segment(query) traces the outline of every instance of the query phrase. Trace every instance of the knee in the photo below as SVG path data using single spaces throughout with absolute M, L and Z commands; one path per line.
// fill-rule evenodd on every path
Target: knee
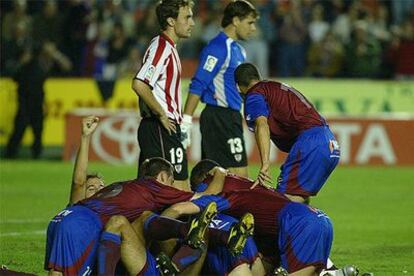
M 121 215 L 116 215 L 111 217 L 105 226 L 105 231 L 116 233 L 120 233 L 123 227 L 129 223 L 129 222 L 126 217 L 125 217 Z

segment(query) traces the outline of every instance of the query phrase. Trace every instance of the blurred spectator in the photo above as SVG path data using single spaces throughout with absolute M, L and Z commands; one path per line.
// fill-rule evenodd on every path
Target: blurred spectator
M 381 48 L 379 41 L 374 37 L 369 35 L 367 31 L 367 25 L 365 21 L 360 21 L 355 24 L 355 26 L 352 39 L 348 46 L 346 57 L 347 64 L 346 71 L 350 77 L 370 78 L 374 78 L 378 76 L 381 63 L 381 59 L 382 55 Z
M 414 12 L 412 12 L 411 16 L 402 24 L 401 28 L 398 32 L 398 34 L 393 40 L 391 45 L 390 56 L 391 63 L 393 64 L 394 70 L 394 77 L 397 79 L 414 79 Z
M 33 17 L 33 26 L 35 26 L 33 29 L 33 37 L 35 37 L 37 41 L 41 43 L 45 41 L 51 41 L 55 43 L 59 48 L 61 45 L 63 32 L 62 25 L 62 18 L 57 9 L 57 5 L 55 1 L 51 0 L 44 1 L 43 9 L 41 13 L 37 14 Z
M 256 31 L 252 39 L 246 41 L 240 42 L 244 47 L 246 51 L 246 61 L 252 63 L 261 68 L 261 73 L 264 78 L 269 78 L 269 62 L 268 64 L 269 56 L 269 52 L 268 45 L 267 41 L 263 37 L 263 33 L 258 25 Z
M 19 65 L 27 62 L 32 46 L 32 42 L 31 38 L 28 33 L 27 26 L 24 22 L 19 22 L 14 25 L 12 29 L 12 33 L 10 39 L 1 39 L 1 76 L 13 76 L 17 72 Z
M 269 63 L 272 70 L 268 75 L 291 76 L 303 76 L 307 61 L 315 63 L 315 51 L 322 46 L 324 37 L 329 30 L 347 48 L 350 55 L 357 42 L 351 41 L 356 23 L 364 22 L 368 45 L 379 45 L 379 51 L 375 46 L 375 63 L 380 58 L 380 67 L 376 76 L 383 78 L 393 77 L 393 68 L 400 68 L 402 63 L 389 58 L 397 52 L 405 56 L 411 53 L 407 38 L 401 38 L 401 27 L 414 9 L 414 0 L 251 0 L 261 15 L 258 21 L 258 37 L 245 45 L 249 58 L 260 67 L 265 75 Z M 122 24 L 124 37 L 139 49 L 141 57 L 151 40 L 159 31 L 154 7 L 159 0 L 122 1 L 118 0 L 67 0 L 63 1 L 49 0 L 36 1 L 18 0 L 0 1 L 1 41 L 1 76 L 11 76 L 26 49 L 30 49 L 33 41 L 53 41 L 60 50 L 68 56 L 73 64 L 73 71 L 71 75 L 102 78 L 104 70 L 118 65 L 126 60 L 130 49 L 126 47 L 122 58 L 113 62 L 113 52 L 110 47 L 115 24 Z M 205 0 L 195 2 L 194 10 L 196 25 L 191 39 L 179 44 L 179 52 L 183 58 L 193 59 L 188 64 L 197 61 L 201 48 L 220 30 L 221 12 L 229 1 Z M 364 76 L 357 74 L 347 61 L 336 76 L 351 77 Z M 307 73 L 312 75 L 321 73 L 312 73 L 315 64 L 308 64 Z M 106 67 L 108 57 L 110 66 Z
M 330 78 L 339 76 L 341 72 L 343 64 L 344 50 L 342 45 L 340 41 L 336 38 L 332 32 L 328 32 L 322 40 L 323 41 L 317 42 L 312 44 L 308 52 L 308 62 L 307 75 L 314 77 L 325 77 Z
M 312 43 L 319 43 L 324 38 L 330 27 L 328 23 L 324 19 L 324 10 L 322 5 L 315 5 L 312 11 L 312 18 L 308 28 L 309 28 L 309 34 L 311 42 Z
M 287 14 L 283 16 L 282 22 L 279 31 L 278 71 L 279 77 L 299 76 L 303 76 L 305 69 L 306 36 L 307 36 L 306 26 L 301 15 L 300 5 L 293 0 L 293 4 Z
M 74 0 L 69 0 L 68 3 L 69 6 L 66 9 L 66 14 L 64 15 L 63 26 L 64 33 L 63 36 L 63 46 L 62 51 L 68 56 L 71 61 L 73 65 L 73 74 L 79 76 L 83 75 L 84 57 L 84 51 L 86 43 L 86 32 L 88 28 L 90 18 L 91 8 L 86 1 Z
M 35 160 L 40 157 L 42 150 L 43 111 L 44 91 L 43 87 L 46 80 L 56 65 L 61 69 L 68 72 L 72 66 L 68 58 L 59 51 L 52 42 L 46 42 L 33 52 L 27 52 L 21 62 L 14 78 L 18 86 L 18 110 L 15 117 L 13 134 L 10 137 L 6 149 L 5 158 L 16 158 L 21 140 L 27 126 L 31 125 L 34 135 L 34 141 L 32 147 L 32 156 Z
M 27 15 L 26 12 L 27 4 L 26 0 L 13 0 L 13 10 L 5 15 L 2 21 L 2 39 L 8 40 L 12 39 L 14 26 L 17 25 L 21 25 L 21 28 L 24 28 L 30 35 L 32 24 L 32 20 L 31 16 Z
M 136 73 L 141 68 L 142 62 L 142 57 L 140 49 L 136 46 L 129 48 L 129 50 L 128 57 L 123 61 L 121 63 L 119 67 L 118 73 L 118 77 L 121 78 L 125 78 L 132 79 Z

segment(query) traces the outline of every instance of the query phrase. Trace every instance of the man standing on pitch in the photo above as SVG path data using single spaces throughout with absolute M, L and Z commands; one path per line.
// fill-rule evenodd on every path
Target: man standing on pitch
M 202 51 L 197 71 L 192 79 L 187 100 L 185 105 L 182 128 L 182 132 L 186 134 L 187 140 L 182 141 L 185 147 L 189 144 L 192 116 L 200 100 L 207 105 L 201 113 L 200 122 L 200 128 L 202 136 L 202 158 L 212 159 L 232 172 L 241 175 L 247 176 L 247 160 L 243 135 L 242 118 L 240 113 L 242 100 L 237 90 L 234 78 L 234 69 L 245 60 L 245 50 L 235 41 L 249 39 L 256 29 L 255 24 L 258 14 L 253 5 L 246 1 L 239 0 L 229 3 L 225 9 L 221 25 L 224 29 L 214 38 L 210 42 Z
M 191 31 L 194 25 L 192 9 L 193 4 L 192 0 L 162 0 L 155 10 L 162 32 L 152 40 L 144 56 L 143 65 L 133 80 L 132 88 L 139 97 L 139 103 L 142 119 L 138 131 L 138 141 L 140 148 L 139 165 L 148 158 L 155 157 L 162 157 L 170 161 L 174 167 L 175 187 L 189 191 L 187 161 L 186 152 L 181 142 L 181 134 L 180 125 L 182 121 L 181 92 L 181 64 L 175 44 L 182 38 L 187 38 L 191 36 Z

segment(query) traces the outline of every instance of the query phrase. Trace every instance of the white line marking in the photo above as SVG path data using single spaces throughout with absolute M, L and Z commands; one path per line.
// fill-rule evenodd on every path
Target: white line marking
M 44 235 L 46 234 L 46 230 L 34 230 L 36 231 L 20 232 L 12 232 L 0 233 L 0 237 L 15 236 L 35 235 Z

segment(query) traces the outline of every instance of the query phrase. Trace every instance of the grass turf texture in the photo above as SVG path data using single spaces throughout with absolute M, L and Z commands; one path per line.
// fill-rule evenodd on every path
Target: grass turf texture
M 412 197 L 414 168 L 370 167 L 362 168 L 338 167 L 318 196 L 312 200 L 312 204 L 324 210 L 332 219 L 334 227 L 334 241 L 331 256 L 336 265 L 355 264 L 363 271 L 373 272 L 377 275 L 414 275 L 414 201 Z M 0 166 L 0 264 L 4 264 L 14 270 L 44 274 L 43 267 L 45 232 L 49 220 L 67 204 L 73 164 L 60 162 L 0 161 Z M 93 162 L 90 166 L 91 171 L 98 171 L 102 173 L 107 184 L 122 179 L 134 178 L 135 174 L 135 166 L 114 166 Z M 250 174 L 255 177 L 259 166 L 253 165 L 250 169 Z M 274 179 L 279 172 L 275 165 L 272 174 Z

